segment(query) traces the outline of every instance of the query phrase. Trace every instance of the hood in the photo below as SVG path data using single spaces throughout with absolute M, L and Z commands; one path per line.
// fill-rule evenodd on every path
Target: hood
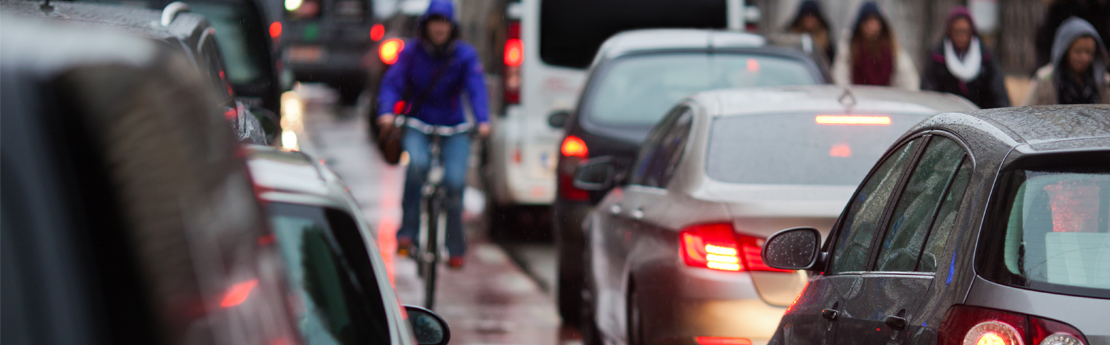
M 875 2 L 871 1 L 867 1 L 862 4 L 858 12 L 854 23 L 852 27 L 852 33 L 856 32 L 864 19 L 872 15 L 878 16 L 884 23 L 884 27 L 887 25 L 885 16 L 883 15 L 878 6 Z
M 418 22 L 418 26 L 422 27 L 429 18 L 436 15 L 445 17 L 449 19 L 455 27 L 458 27 L 458 23 L 454 15 L 454 6 L 452 2 L 448 0 L 431 0 L 427 9 L 424 14 L 419 17 Z
M 811 15 L 817 18 L 825 28 L 825 30 L 829 30 L 830 27 L 827 20 L 823 14 L 819 3 L 815 0 L 805 0 L 800 4 L 797 12 L 791 22 L 790 27 L 796 27 L 804 16 Z
M 957 6 L 950 11 L 945 21 L 945 38 L 950 37 L 951 24 L 958 19 L 966 19 L 971 24 L 972 30 L 974 36 L 979 36 L 975 22 L 969 10 L 963 6 Z
M 1084 36 L 1090 36 L 1094 38 L 1098 47 L 1093 63 L 1096 70 L 1096 75 L 1102 75 L 1106 70 L 1107 49 L 1102 39 L 1095 28 L 1088 22 L 1082 19 L 1075 17 L 1071 17 L 1061 24 L 1055 35 L 1051 52 L 1052 65 L 1058 69 L 1068 49 L 1075 40 Z

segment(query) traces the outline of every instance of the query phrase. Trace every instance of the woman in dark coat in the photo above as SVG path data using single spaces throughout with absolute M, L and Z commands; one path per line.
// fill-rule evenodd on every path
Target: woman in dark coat
M 819 51 L 825 54 L 826 62 L 831 63 L 836 56 L 835 41 L 832 37 L 832 34 L 829 23 L 823 14 L 819 3 L 815 0 L 805 0 L 800 4 L 797 12 L 791 23 L 787 28 L 787 32 L 798 34 L 808 34 L 812 37 L 815 47 Z
M 965 7 L 957 7 L 950 12 L 946 21 L 946 31 L 943 41 L 932 49 L 927 60 L 921 82 L 921 89 L 952 93 L 966 98 L 981 108 L 1009 107 L 1011 103 L 1004 82 L 1004 73 L 996 57 L 990 49 L 981 43 L 970 13 Z

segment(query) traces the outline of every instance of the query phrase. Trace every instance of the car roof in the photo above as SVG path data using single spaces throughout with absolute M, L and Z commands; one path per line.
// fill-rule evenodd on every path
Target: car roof
M 0 64 L 4 71 L 4 78 L 28 78 L 27 82 L 38 82 L 52 77 L 75 66 L 99 63 L 119 63 L 131 65 L 147 65 L 155 63 L 159 53 L 157 47 L 147 40 L 136 38 L 123 32 L 109 29 L 75 30 L 70 25 L 56 25 L 50 22 L 15 16 L 4 7 L 5 11 L 0 16 L 4 29 L 2 35 L 5 45 L 35 47 L 34 51 L 26 49 L 0 49 Z
M 202 15 L 185 12 L 177 12 L 169 24 L 165 26 L 161 24 L 163 11 L 130 6 L 93 3 L 52 2 L 53 11 L 41 11 L 39 2 L 25 1 L 3 1 L 0 7 L 6 12 L 23 16 L 44 18 L 66 22 L 83 23 L 122 30 L 156 40 L 168 40 L 173 39 L 184 40 L 201 35 L 208 26 L 206 19 Z
M 1027 153 L 1054 151 L 1067 151 L 1097 149 L 1102 150 L 1110 149 L 1110 105 L 1064 105 L 1004 108 L 982 110 L 963 113 L 950 113 L 937 115 L 915 126 L 910 132 L 914 132 L 926 129 L 941 129 L 949 131 L 962 137 L 969 142 L 972 150 L 976 151 L 978 156 L 989 155 L 999 158 L 1015 148 Z
M 712 50 L 717 49 L 742 48 L 760 47 L 766 44 L 765 39 L 758 35 L 743 32 L 697 29 L 645 29 L 621 32 L 606 40 L 599 50 L 598 59 L 609 59 L 632 53 L 656 50 L 696 49 Z
M 911 91 L 885 87 L 853 86 L 849 87 L 829 85 L 808 85 L 806 86 L 789 86 L 716 90 L 699 93 L 690 98 L 696 102 L 708 107 L 710 116 L 728 116 L 790 112 L 854 112 L 868 114 L 926 113 L 931 114 L 943 112 L 975 110 L 976 106 L 965 99 L 951 94 L 923 91 Z
M 263 190 L 284 193 L 298 194 L 316 197 L 317 200 L 329 200 L 329 206 L 341 205 L 344 198 L 337 192 L 344 187 L 335 188 L 340 182 L 328 168 L 319 164 L 307 155 L 298 151 L 292 151 L 258 145 L 244 145 L 248 163 L 255 184 Z M 266 192 L 261 195 L 266 198 Z

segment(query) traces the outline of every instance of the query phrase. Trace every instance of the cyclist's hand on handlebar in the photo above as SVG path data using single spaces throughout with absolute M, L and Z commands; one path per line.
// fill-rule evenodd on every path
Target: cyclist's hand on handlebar
M 482 123 L 478 125 L 478 134 L 481 138 L 485 138 L 488 137 L 491 131 L 491 127 L 489 123 Z

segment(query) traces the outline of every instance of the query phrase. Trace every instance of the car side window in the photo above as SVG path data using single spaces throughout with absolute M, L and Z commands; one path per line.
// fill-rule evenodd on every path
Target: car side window
M 387 330 L 380 327 L 382 315 L 375 315 L 367 300 L 369 296 L 361 288 L 361 284 L 330 234 L 331 228 L 322 208 L 280 203 L 270 203 L 271 224 L 287 270 L 287 274 L 292 290 L 298 328 L 308 344 L 389 344 L 391 340 Z
M 909 178 L 905 188 L 900 196 L 880 246 L 877 267 L 877 271 L 914 271 L 927 235 L 947 189 L 965 156 L 965 152 L 959 144 L 945 137 L 933 136 Z
M 894 151 L 865 182 L 859 190 L 846 211 L 843 223 L 837 236 L 828 273 L 863 271 L 866 267 L 871 243 L 879 228 L 886 205 L 913 156 L 921 139 L 912 140 Z
M 655 126 L 654 126 L 645 140 L 638 153 L 637 158 L 631 169 L 631 173 L 628 184 L 658 187 L 657 183 L 663 169 L 658 168 L 658 161 L 662 159 L 666 162 L 666 156 L 664 146 L 664 139 L 671 130 L 675 121 L 682 112 L 687 110 L 689 106 L 681 105 L 674 109 Z
M 972 168 L 971 158 L 965 158 L 949 187 L 940 209 L 934 221 L 916 268 L 917 272 L 935 272 L 939 266 L 939 256 L 943 251 L 953 228 L 960 203 L 968 185 Z
M 208 76 L 222 102 L 230 102 L 231 98 L 234 94 L 231 83 L 227 80 L 226 75 L 218 48 L 214 36 L 209 36 L 202 44 L 198 52 L 200 56 L 202 66 L 199 67 L 205 69 L 204 74 Z
M 665 188 L 677 169 L 680 163 L 688 141 L 693 121 L 693 114 L 692 109 L 686 108 L 681 115 L 677 118 L 673 128 L 663 140 L 663 144 L 666 148 L 667 154 L 667 159 L 663 169 L 659 187 Z

